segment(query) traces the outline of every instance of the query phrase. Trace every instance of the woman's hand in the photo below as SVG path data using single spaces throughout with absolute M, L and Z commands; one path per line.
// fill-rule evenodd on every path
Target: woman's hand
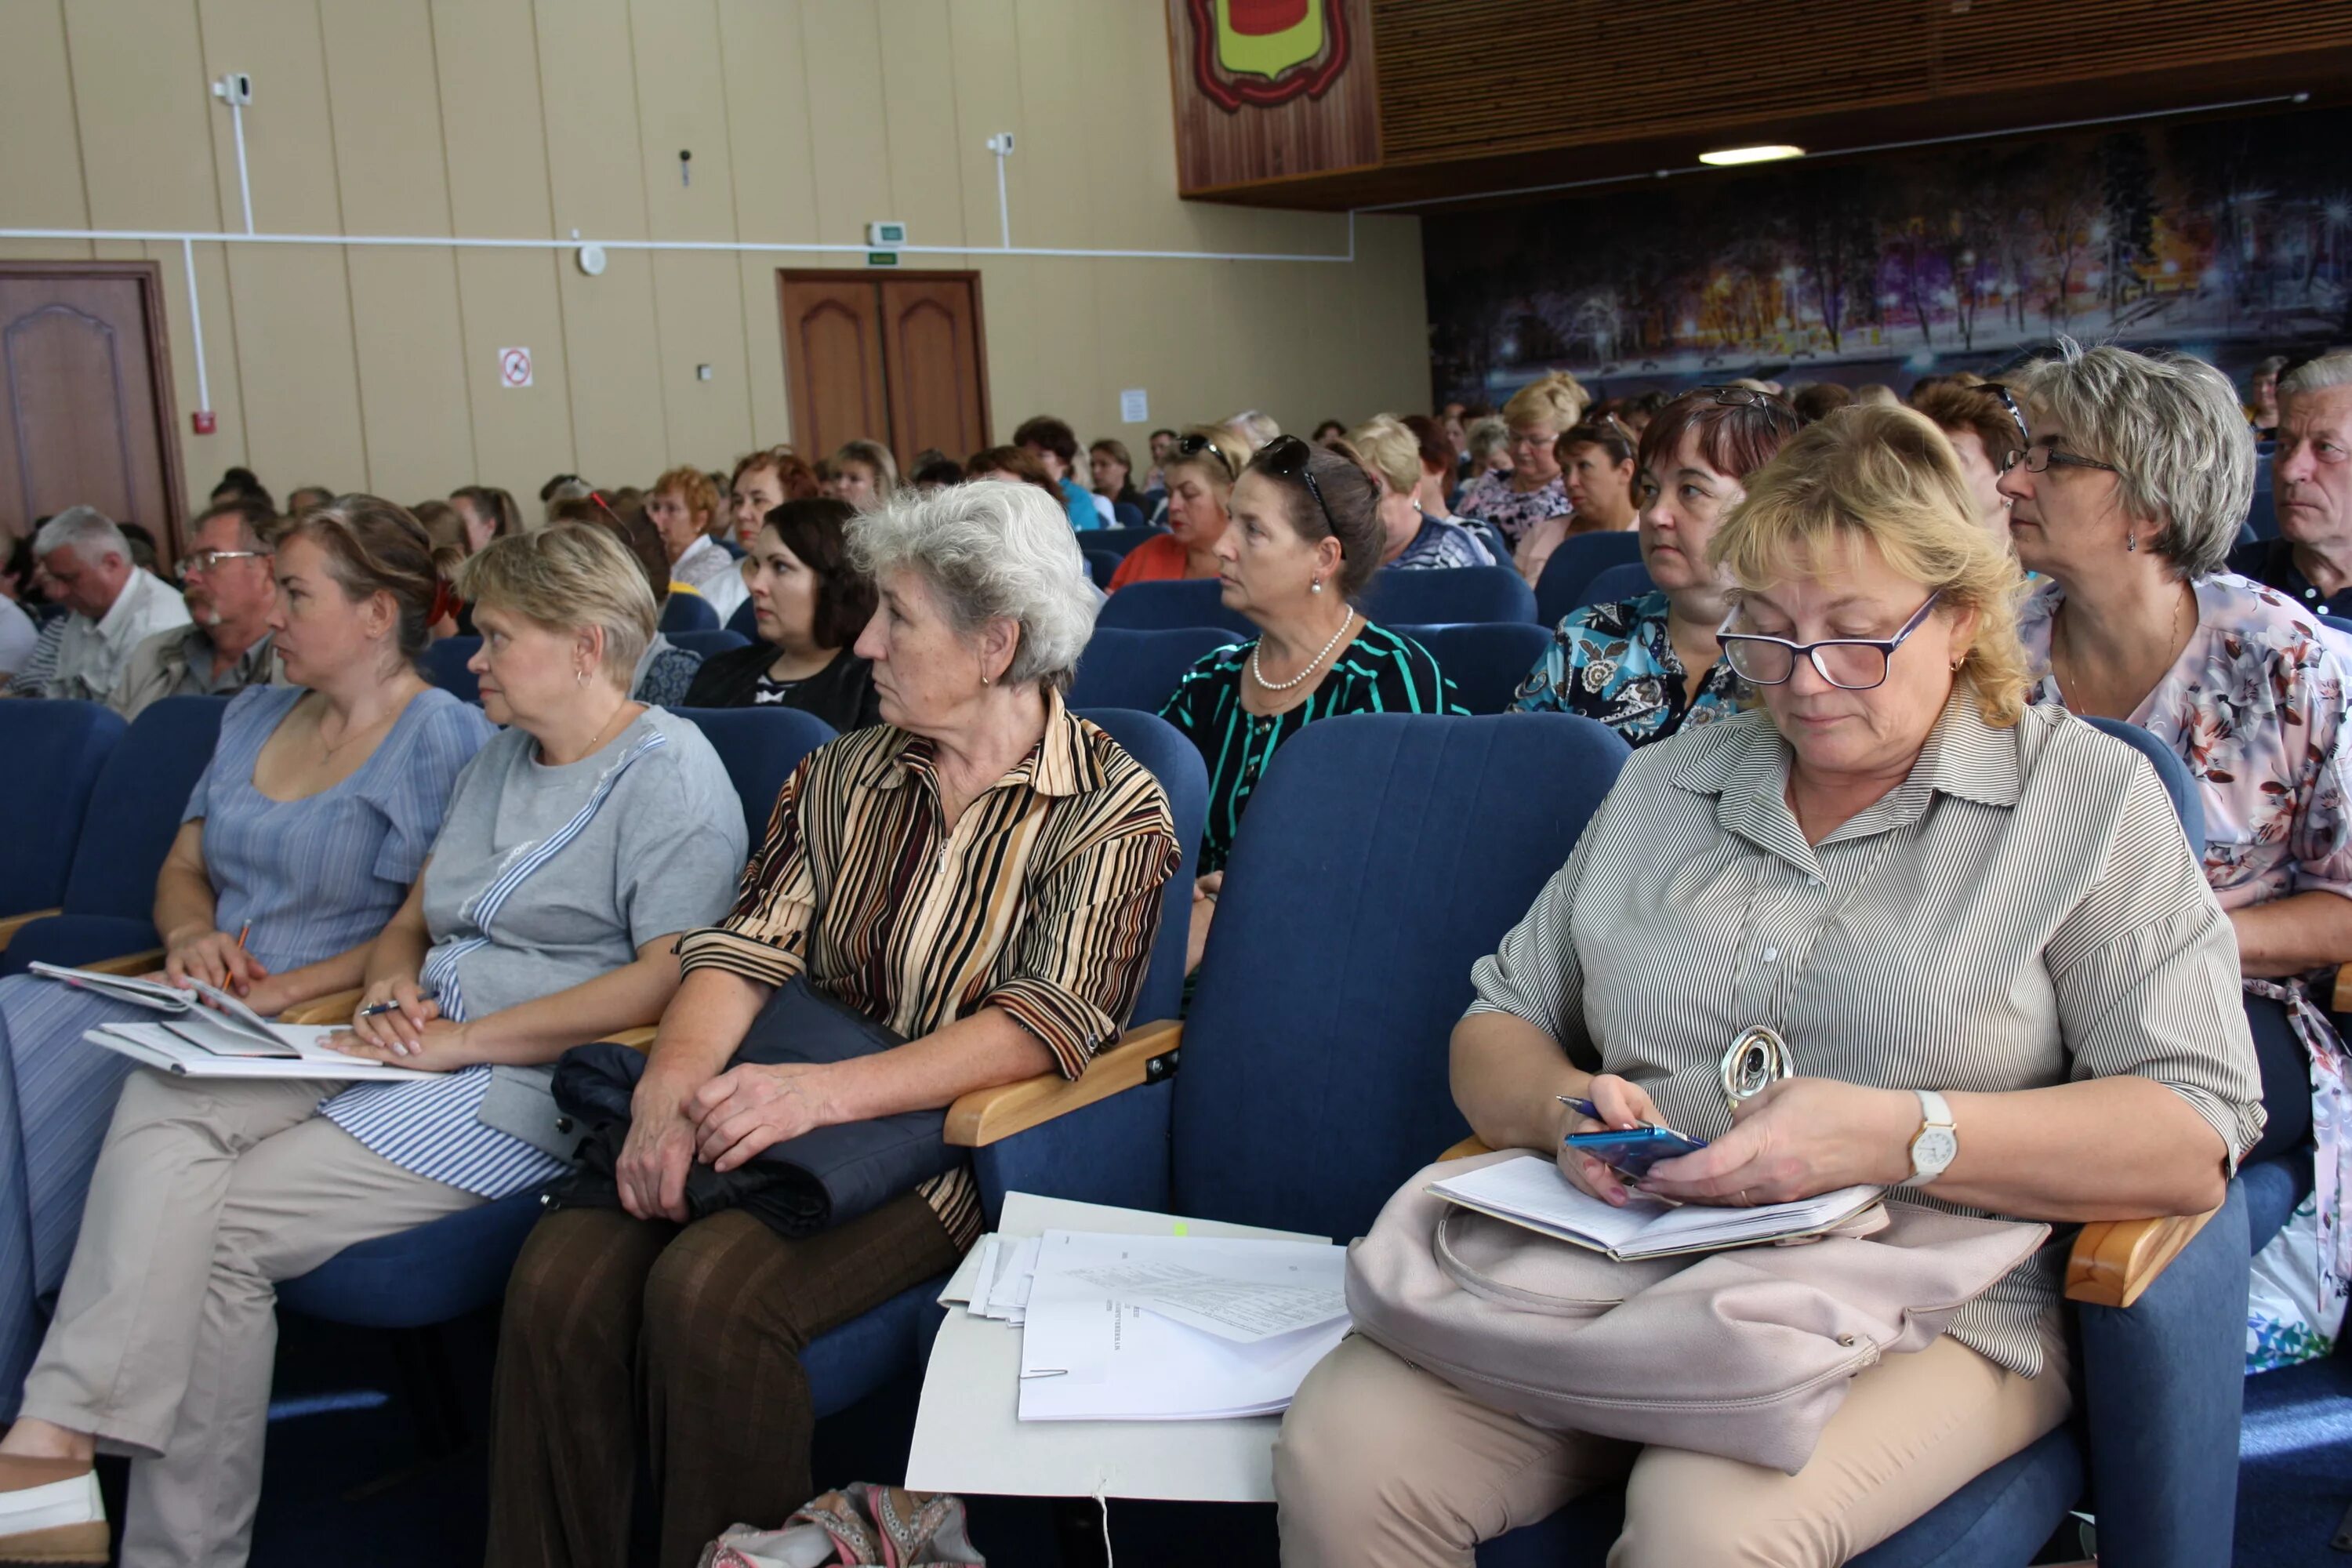
M 352 1030 L 324 1037 L 325 1045 L 353 1057 L 423 1071 L 446 1072 L 474 1065 L 481 1058 L 473 1048 L 467 1025 L 440 1019 L 436 1016 L 424 1026 L 413 1040 L 381 1043 L 361 1037 L 356 1031 L 359 1024 L 382 1020 L 356 1020 Z
M 1749 1206 L 1800 1200 L 1853 1184 L 1896 1185 L 1912 1173 L 1908 1147 L 1920 1124 L 1918 1100 L 1908 1091 L 1874 1089 L 1821 1078 L 1794 1078 L 1775 1082 L 1736 1108 L 1733 1129 L 1704 1150 L 1656 1163 L 1636 1188 L 1653 1195 L 1701 1204 Z
M 695 1094 L 688 1110 L 696 1121 L 696 1156 L 719 1172 L 732 1171 L 775 1143 L 843 1120 L 830 1098 L 828 1071 L 822 1064 L 744 1065 L 719 1074 Z
M 1187 945 L 1186 973 L 1191 974 L 1199 968 L 1222 888 L 1223 873 L 1220 870 L 1196 879 L 1191 911 Z
M 625 1210 L 639 1219 L 665 1219 L 683 1225 L 689 1217 L 684 1194 L 686 1177 L 695 1159 L 696 1128 L 691 1105 L 694 1092 L 673 1082 L 667 1076 L 649 1070 L 640 1080 L 633 1096 L 630 1127 L 615 1167 L 616 1186 Z
M 164 973 L 170 984 L 185 988 L 191 980 L 199 980 L 216 988 L 230 990 L 241 997 L 248 995 L 253 985 L 267 978 L 269 972 L 229 935 L 215 930 L 201 928 L 177 933 L 168 940 Z
M 362 1045 L 398 1057 L 423 1049 L 426 1028 L 442 1016 L 436 1001 L 421 997 L 417 977 L 405 976 L 377 981 L 366 988 L 352 1018 L 350 1034 Z M 371 1014 L 370 1009 L 389 1005 L 393 1010 Z
M 1591 1079 L 1584 1097 L 1602 1113 L 1599 1120 L 1586 1116 L 1571 1106 L 1561 1104 L 1555 1153 L 1561 1172 L 1573 1185 L 1613 1205 L 1622 1206 L 1628 1201 L 1628 1190 L 1616 1172 L 1598 1159 L 1567 1147 L 1564 1141 L 1570 1133 L 1630 1130 L 1660 1121 L 1655 1106 L 1645 1089 L 1616 1074 L 1601 1074 Z

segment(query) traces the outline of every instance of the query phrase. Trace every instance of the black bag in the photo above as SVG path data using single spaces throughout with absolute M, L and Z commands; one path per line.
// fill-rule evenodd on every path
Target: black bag
M 945 1110 L 929 1110 L 821 1128 L 774 1144 L 732 1172 L 721 1173 L 698 1161 L 689 1168 L 684 1194 L 691 1219 L 740 1206 L 787 1237 L 803 1237 L 864 1215 L 924 1182 L 955 1168 L 963 1156 L 944 1143 Z M 618 1208 L 615 1166 L 630 1126 L 632 1096 L 646 1063 L 645 1052 L 607 1042 L 574 1047 L 559 1059 L 552 1089 L 559 1107 L 584 1131 L 578 1168 L 552 1194 L 559 1206 Z M 876 1054 L 904 1043 L 902 1037 L 819 992 L 800 976 L 776 993 L 756 1018 L 729 1066 L 835 1062 Z

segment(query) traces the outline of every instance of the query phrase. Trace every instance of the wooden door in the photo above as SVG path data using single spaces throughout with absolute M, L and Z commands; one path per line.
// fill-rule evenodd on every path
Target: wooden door
M 0 262 L 0 530 L 20 534 L 37 519 L 78 504 L 91 504 L 117 521 L 143 523 L 154 532 L 166 560 L 176 555 L 184 507 L 157 265 L 152 262 Z
M 934 447 L 959 460 L 988 445 L 988 418 L 976 277 L 917 275 L 884 279 L 879 283 L 880 312 L 894 451 L 904 468 L 918 452 Z
M 898 274 L 780 271 L 779 289 L 793 441 L 803 454 L 821 458 L 852 438 L 874 438 L 890 447 L 903 469 L 925 447 L 936 447 L 959 460 L 989 442 L 984 335 L 977 274 L 969 272 Z

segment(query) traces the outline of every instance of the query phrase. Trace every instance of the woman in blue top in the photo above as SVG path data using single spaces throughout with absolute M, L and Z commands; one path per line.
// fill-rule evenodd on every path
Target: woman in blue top
M 167 954 L 163 978 L 229 985 L 265 1016 L 360 984 L 366 948 L 409 892 L 438 826 L 456 775 L 492 731 L 480 712 L 426 685 L 413 665 L 444 587 L 436 574 L 429 535 L 404 509 L 353 495 L 276 530 L 273 563 L 281 595 L 270 626 L 289 684 L 252 688 L 229 700 L 213 759 L 197 784 L 159 879 L 154 916 Z M 14 1416 L 24 1374 L 44 1331 L 42 1302 L 55 1295 L 72 1253 L 92 1168 L 129 1061 L 83 1041 L 85 1029 L 154 1015 L 30 975 L 0 981 L 0 1416 Z
M 1238 824 L 1277 748 L 1310 721 L 1348 712 L 1465 712 L 1452 685 L 1423 646 L 1370 622 L 1354 605 L 1381 563 L 1387 540 L 1377 509 L 1379 487 L 1344 442 L 1317 448 L 1294 437 L 1281 437 L 1261 449 L 1234 484 L 1228 508 L 1232 521 L 1216 543 L 1223 604 L 1260 626 L 1259 637 L 1210 653 L 1188 671 L 1160 712 L 1201 751 L 1210 774 L 1208 817 L 1197 866 L 1187 969 L 1197 968 Z
M 570 524 L 495 541 L 462 568 L 485 644 L 473 661 L 489 718 L 508 723 L 462 772 L 417 884 L 365 954 L 362 1012 L 337 1042 L 352 1054 L 426 1075 L 386 1083 L 194 1079 L 142 1070 L 125 1083 L 93 1177 L 83 1227 L 47 1333 L 24 1385 L 21 1418 L 0 1443 L 0 1563 L 24 1557 L 29 1519 L 104 1559 L 108 1531 L 88 1465 L 99 1441 L 134 1458 L 121 1556 L 124 1563 L 243 1563 L 257 1495 L 272 1370 L 275 1288 L 355 1245 L 529 1189 L 565 1169 L 572 1144 L 548 1089 L 553 1061 L 566 1047 L 656 1021 L 679 984 L 676 938 L 725 913 L 749 847 L 740 803 L 718 756 L 693 724 L 629 700 L 628 681 L 656 622 L 646 579 L 608 531 Z M 72 1494 L 70 1520 L 27 1505 L 45 1489 Z
M 1636 748 L 1738 712 L 1747 695 L 1745 685 L 1719 657 L 1716 635 L 1728 610 L 1729 580 L 1707 557 L 1718 523 L 1745 495 L 1744 480 L 1769 461 L 1800 427 L 1796 414 L 1779 397 L 1735 386 L 1686 393 L 1661 410 L 1642 433 L 1635 485 L 1640 550 L 1655 588 L 1634 600 L 1580 607 L 1559 622 L 1553 644 L 1520 685 L 1513 707 L 1520 712 L 1570 712 L 1603 722 Z

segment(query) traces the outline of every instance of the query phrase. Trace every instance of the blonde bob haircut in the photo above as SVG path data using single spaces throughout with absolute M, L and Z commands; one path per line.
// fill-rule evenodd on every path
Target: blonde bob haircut
M 1939 610 L 1974 610 L 1977 625 L 1960 667 L 1987 724 L 2003 729 L 2020 721 L 2032 681 L 2017 627 L 2017 605 L 2023 580 L 2014 557 L 1984 525 L 1949 441 L 1937 426 L 1909 408 L 1853 405 L 1799 430 L 1748 483 L 1746 497 L 1725 517 L 1709 553 L 1745 593 L 1759 593 L 1823 566 L 1838 552 L 1874 543 L 1891 570 L 1942 595 Z
M 1423 476 L 1420 438 L 1393 414 L 1379 414 L 1347 433 L 1345 438 L 1371 471 L 1380 477 L 1392 493 L 1410 495 L 1415 491 Z
M 1229 426 L 1195 426 L 1187 428 L 1161 467 L 1163 479 L 1182 468 L 1195 469 L 1220 497 L 1228 497 L 1241 472 L 1247 467 L 1255 448 L 1244 435 Z M 1204 445 L 1188 454 L 1180 449 L 1182 439 L 1198 437 Z
M 1591 399 L 1578 379 L 1565 373 L 1552 373 L 1523 387 L 1508 400 L 1501 413 L 1507 426 L 1521 427 L 1541 425 L 1549 426 L 1553 436 L 1580 422 Z
M 560 634 L 599 628 L 604 637 L 601 676 L 625 694 L 634 683 L 635 668 L 656 632 L 656 608 L 642 566 L 606 528 L 564 521 L 533 532 L 498 537 L 462 564 L 457 585 L 461 596 L 477 607 L 516 615 Z

